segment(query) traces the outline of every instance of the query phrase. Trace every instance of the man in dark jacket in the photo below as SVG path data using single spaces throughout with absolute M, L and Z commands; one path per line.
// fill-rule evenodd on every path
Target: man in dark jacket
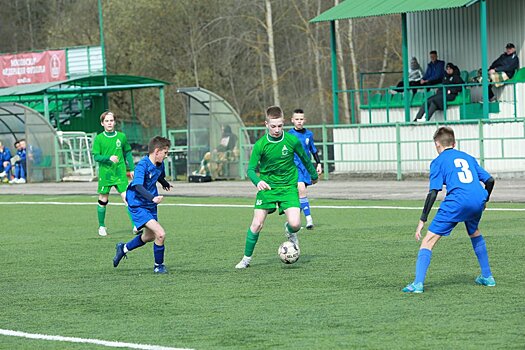
M 445 75 L 445 62 L 438 59 L 437 51 L 434 50 L 430 52 L 430 57 L 431 61 L 428 63 L 427 68 L 423 77 L 420 81 L 421 85 L 430 86 L 440 84 Z
M 519 67 L 519 59 L 516 53 L 516 49 L 514 44 L 508 43 L 506 46 L 505 52 L 502 54 L 493 62 L 489 68 L 489 72 L 490 81 L 496 83 L 495 86 L 497 87 L 502 86 L 501 82 L 510 79 L 514 76 L 515 72 Z M 492 102 L 494 99 L 494 94 L 492 90 L 492 83 L 489 87 L 489 98 Z
M 444 90 L 446 93 L 446 101 L 453 101 L 462 90 L 462 86 L 446 86 L 449 85 L 464 84 L 463 80 L 460 76 L 460 69 L 452 63 L 447 63 L 445 71 L 447 72 L 443 80 L 444 87 L 437 90 L 436 94 L 427 99 L 426 105 L 428 110 L 427 115 L 427 120 L 430 120 L 435 111 L 444 109 L 443 94 Z M 423 104 L 419 110 L 414 121 L 425 121 L 422 118 L 425 113 L 425 104 Z

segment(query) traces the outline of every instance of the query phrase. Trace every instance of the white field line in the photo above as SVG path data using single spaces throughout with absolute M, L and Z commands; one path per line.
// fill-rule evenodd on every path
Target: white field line
M 379 209 L 402 210 L 422 210 L 422 207 L 389 206 L 348 206 L 340 205 L 342 206 L 332 205 L 314 205 L 310 208 L 321 209 Z M 87 206 L 92 206 L 98 204 L 95 202 L 61 202 L 49 201 L 43 202 L 21 201 L 15 202 L 0 202 L 0 205 L 64 205 Z M 210 204 L 188 203 L 162 203 L 161 206 L 188 207 L 205 207 L 228 208 L 253 208 L 253 205 L 227 204 Z M 525 211 L 525 208 L 494 208 L 488 207 L 486 211 L 516 211 L 518 212 Z M 123 206 L 125 203 L 118 202 L 116 203 L 109 203 L 110 205 Z M 438 209 L 436 207 L 432 209 Z
M 122 342 L 108 341 L 95 339 L 91 339 L 72 337 L 68 337 L 52 335 L 38 334 L 29 333 L 17 331 L 10 330 L 0 329 L 0 335 L 19 337 L 33 339 L 42 340 L 57 341 L 75 343 L 83 343 L 94 344 L 108 347 L 125 348 L 148 350 L 190 350 L 188 349 L 168 347 L 153 345 L 129 343 Z

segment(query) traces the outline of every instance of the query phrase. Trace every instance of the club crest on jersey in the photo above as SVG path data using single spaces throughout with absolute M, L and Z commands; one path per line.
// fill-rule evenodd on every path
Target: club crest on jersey
M 310 139 L 308 138 L 305 139 L 305 144 L 308 145 L 309 145 L 310 141 Z
M 121 142 L 118 138 L 116 141 L 116 147 L 119 148 L 121 147 Z
M 282 156 L 284 156 L 288 155 L 288 149 L 285 144 L 284 146 L 283 144 L 282 152 Z

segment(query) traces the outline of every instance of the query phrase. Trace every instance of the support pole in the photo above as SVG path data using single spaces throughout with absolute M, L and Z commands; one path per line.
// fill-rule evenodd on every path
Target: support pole
M 166 117 L 165 104 L 165 100 L 164 87 L 160 87 L 159 90 L 160 107 L 161 121 L 161 133 L 163 137 L 167 137 L 167 128 Z
M 405 119 L 406 122 L 410 122 L 411 119 L 410 114 L 410 102 L 408 86 L 409 86 L 408 67 L 409 65 L 407 35 L 407 17 L 406 13 L 402 13 L 402 42 L 403 76 L 403 89 L 404 97 Z
M 330 37 L 331 55 L 332 77 L 332 86 L 333 108 L 333 124 L 338 126 L 339 122 L 339 111 L 338 88 L 338 77 L 336 44 L 335 21 L 330 21 Z
M 489 87 L 487 49 L 487 9 L 485 0 L 480 0 L 480 36 L 481 40 L 482 76 L 483 105 L 483 118 L 488 120 L 489 108 L 489 95 L 488 91 Z

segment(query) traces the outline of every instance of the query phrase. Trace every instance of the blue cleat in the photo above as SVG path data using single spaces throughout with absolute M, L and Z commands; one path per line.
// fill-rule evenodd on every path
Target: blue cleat
M 492 287 L 496 286 L 496 284 L 495 280 L 493 276 L 485 277 L 484 277 L 481 275 L 479 275 L 475 280 L 475 282 L 476 284 L 485 286 Z
M 124 252 L 123 247 L 124 249 L 125 244 L 121 242 L 120 242 L 116 244 L 116 253 L 114 258 L 113 259 L 113 263 L 114 267 L 117 267 L 118 266 L 120 261 L 125 257 L 127 258 L 127 256 Z
M 413 283 L 409 284 L 404 288 L 402 290 L 403 292 L 408 293 L 422 293 L 424 292 L 423 283 L 419 282 L 420 283 Z
M 159 264 L 161 265 L 156 265 L 153 270 L 155 274 L 167 274 L 168 272 L 164 264 Z

